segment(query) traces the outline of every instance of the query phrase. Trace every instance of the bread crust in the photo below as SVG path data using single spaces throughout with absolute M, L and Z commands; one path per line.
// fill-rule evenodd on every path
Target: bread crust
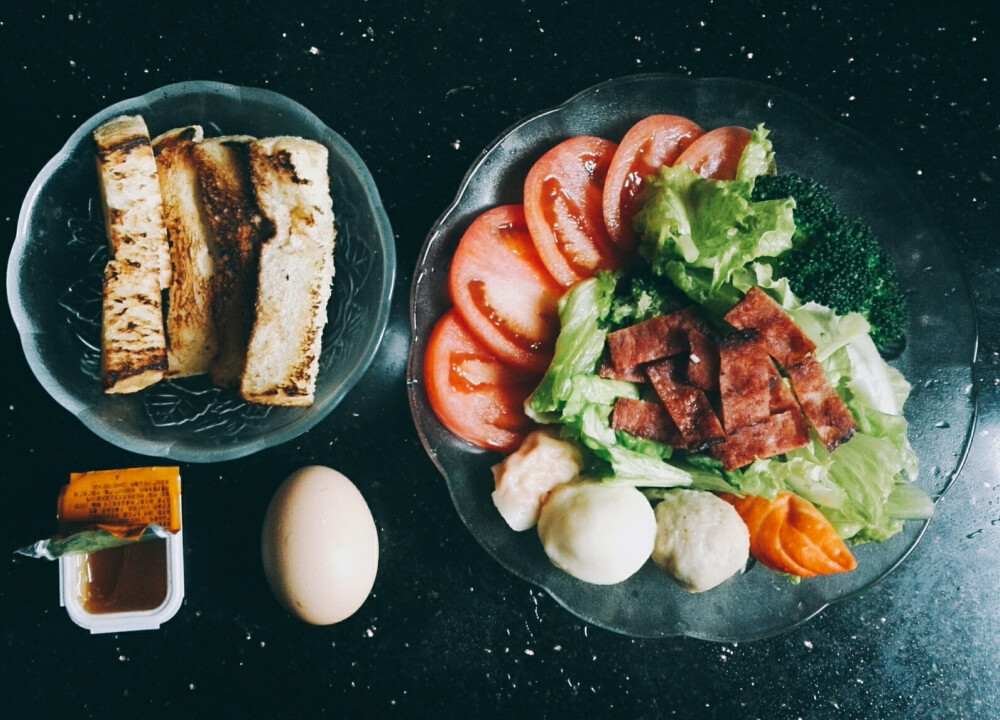
M 162 199 L 148 130 L 141 116 L 119 116 L 104 123 L 94 131 L 98 177 L 104 211 L 110 257 L 104 272 L 102 310 L 102 380 L 105 393 L 132 393 L 161 380 L 167 367 L 166 343 L 163 320 L 161 291 L 169 284 L 168 244 L 162 216 Z
M 250 144 L 250 164 L 258 205 L 274 230 L 261 246 L 257 288 L 255 319 L 240 388 L 243 397 L 252 402 L 275 405 L 308 406 L 314 401 L 316 381 L 333 275 L 336 232 L 330 192 L 327 148 L 318 142 L 292 137 L 275 137 L 258 140 Z

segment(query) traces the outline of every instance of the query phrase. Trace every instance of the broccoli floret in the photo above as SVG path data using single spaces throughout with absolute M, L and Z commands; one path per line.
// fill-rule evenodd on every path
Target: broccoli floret
M 887 286 L 874 297 L 867 317 L 871 326 L 871 334 L 876 347 L 885 354 L 901 350 L 904 341 L 907 322 L 907 308 L 905 298 L 898 286 L 898 282 L 893 276 L 892 287 Z
M 778 200 L 790 197 L 796 200 L 794 215 L 797 230 L 804 235 L 809 236 L 843 223 L 843 216 L 836 204 L 828 188 L 815 180 L 792 173 L 778 175 L 765 175 L 756 177 L 752 195 L 753 201 Z
M 792 248 L 776 260 L 777 274 L 787 278 L 792 290 L 802 300 L 820 303 L 840 313 L 857 312 L 865 316 L 871 326 L 871 336 L 880 351 L 887 353 L 898 348 L 903 342 L 907 318 L 905 298 L 899 286 L 897 270 L 870 227 L 863 222 L 846 217 L 837 206 L 828 189 L 816 181 L 793 174 L 757 177 L 753 193 L 754 201 L 792 197 L 796 203 L 794 214 L 796 229 Z
M 636 269 L 617 284 L 612 301 L 611 311 L 607 320 L 608 329 L 613 330 L 632 325 L 668 313 L 680 307 L 681 297 L 675 287 L 665 279 L 653 274 L 647 266 Z

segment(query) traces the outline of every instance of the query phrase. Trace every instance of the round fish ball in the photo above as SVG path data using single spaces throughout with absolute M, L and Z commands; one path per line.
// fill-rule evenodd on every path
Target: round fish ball
M 656 536 L 656 521 L 651 505 L 641 492 L 630 486 L 605 485 L 587 481 L 565 484 L 554 488 L 542 506 L 538 522 L 538 533 L 545 551 L 552 563 L 572 576 L 589 583 L 607 585 L 622 582 L 638 571 L 650 556 Z
M 670 491 L 655 509 L 657 530 L 652 559 L 683 588 L 691 592 L 702 592 L 715 587 L 744 568 L 749 558 L 749 533 L 745 524 L 736 511 L 730 504 L 708 492 L 679 489 Z

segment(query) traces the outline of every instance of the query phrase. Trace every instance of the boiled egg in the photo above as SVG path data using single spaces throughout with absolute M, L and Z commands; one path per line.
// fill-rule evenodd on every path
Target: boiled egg
M 328 625 L 342 621 L 355 613 L 371 593 L 377 573 L 379 552 L 378 534 L 370 508 L 357 487 L 344 475 L 328 467 L 309 466 L 296 471 L 283 482 L 271 500 L 264 519 L 261 540 L 261 552 L 264 571 L 268 584 L 279 602 L 305 622 L 317 625 Z

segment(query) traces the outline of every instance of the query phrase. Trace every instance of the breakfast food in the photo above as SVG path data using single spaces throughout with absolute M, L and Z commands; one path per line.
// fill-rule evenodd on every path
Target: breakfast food
M 165 321 L 168 344 L 168 376 L 175 377 L 204 374 L 209 371 L 217 353 L 217 334 L 212 310 L 214 303 L 214 253 L 209 227 L 200 197 L 198 169 L 194 159 L 194 149 L 203 137 L 202 127 L 196 125 L 167 131 L 152 141 L 163 201 L 163 213 L 170 248 L 171 282 L 168 290 Z
M 250 143 L 250 164 L 259 208 L 275 231 L 261 246 L 257 287 L 257 312 L 239 390 L 245 399 L 266 404 L 297 406 L 312 404 L 314 397 L 323 329 L 327 320 L 327 308 L 334 268 L 335 233 L 327 172 L 327 149 L 316 142 L 295 138 L 271 138 Z
M 167 238 L 162 212 L 162 202 L 154 157 L 146 124 L 140 116 L 120 116 L 102 125 L 94 133 L 99 181 L 109 244 L 109 259 L 104 272 L 102 327 L 102 374 L 104 389 L 106 393 L 128 393 L 137 391 L 159 381 L 167 369 L 167 354 L 160 292 L 170 285 L 170 267 Z
M 205 139 L 194 145 L 194 160 L 197 166 L 202 200 L 215 246 L 214 264 L 213 315 L 217 334 L 218 352 L 210 370 L 213 383 L 225 387 L 238 387 L 244 364 L 255 312 L 257 267 L 261 243 L 271 230 L 258 209 L 249 163 L 249 147 L 254 138 L 247 136 L 225 136 Z
M 613 521 L 613 507 L 559 500 L 578 486 L 636 491 L 660 521 L 659 543 L 644 555 L 685 589 L 701 593 L 742 571 L 749 555 L 768 568 L 803 578 L 854 570 L 850 545 L 887 540 L 901 530 L 905 521 L 930 517 L 934 503 L 914 483 L 918 467 L 902 411 L 910 385 L 881 355 L 901 346 L 906 326 L 905 302 L 893 263 L 863 222 L 843 215 L 827 189 L 797 175 L 779 174 L 766 127 L 704 129 L 682 117 L 659 115 L 636 122 L 619 144 L 588 135 L 556 141 L 525 174 L 522 206 L 485 209 L 459 240 L 449 278 L 451 300 L 428 337 L 423 368 L 428 404 L 447 430 L 481 448 L 509 454 L 495 468 L 494 504 L 512 531 L 527 529 L 536 511 L 542 544 L 553 564 L 585 582 L 607 582 L 583 564 L 565 560 L 592 551 L 575 538 L 578 525 Z M 580 452 L 579 476 L 568 481 L 517 483 L 531 476 L 539 429 Z M 534 255 L 502 242 L 482 251 L 479 228 L 501 210 L 505 218 L 525 217 Z M 559 320 L 550 335 L 516 320 L 522 314 L 539 316 L 555 302 Z M 503 295 L 489 290 L 494 275 L 510 282 Z M 473 275 L 460 260 L 471 253 L 479 260 Z M 461 372 L 472 356 L 486 373 Z M 458 325 L 464 341 L 442 344 Z M 533 272 L 504 273 L 516 261 Z M 562 287 L 561 295 L 551 298 L 551 282 Z M 531 367 L 515 361 L 533 352 Z M 506 465 L 518 469 L 507 485 Z M 499 333 L 514 351 L 490 337 Z
M 303 621 L 317 625 L 328 625 L 342 621 L 355 613 L 371 593 L 377 574 L 379 554 L 379 538 L 372 513 L 360 491 L 347 477 L 328 467 L 310 466 L 298 470 L 286 479 L 275 493 L 267 509 L 261 535 L 261 556 L 267 582 L 280 603 Z
M 302 138 L 233 136 L 205 139 L 200 125 L 172 129 L 151 140 L 142 117 L 121 115 L 106 122 L 93 131 L 111 255 L 105 274 L 102 352 L 104 387 L 107 393 L 136 392 L 163 379 L 208 374 L 216 385 L 237 389 L 245 400 L 259 404 L 306 406 L 313 404 L 334 268 L 335 230 L 328 169 L 328 150 L 320 143 Z

